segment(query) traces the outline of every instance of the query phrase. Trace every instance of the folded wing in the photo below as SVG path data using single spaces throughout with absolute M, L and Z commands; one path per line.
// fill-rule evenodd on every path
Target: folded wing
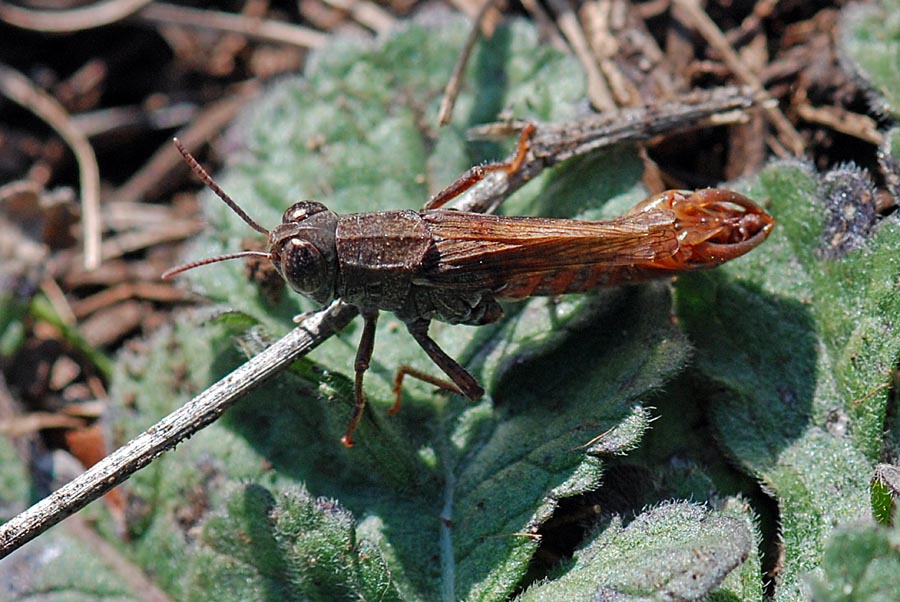
M 673 255 L 679 248 L 675 227 L 675 214 L 668 210 L 650 211 L 606 221 L 587 221 L 526 217 L 506 217 L 440 210 L 424 212 L 422 216 L 428 225 L 434 244 L 415 280 L 415 284 L 438 287 L 457 287 L 493 290 L 499 298 L 521 298 L 525 296 L 577 292 L 600 284 L 605 270 L 621 271 L 623 267 L 642 264 Z

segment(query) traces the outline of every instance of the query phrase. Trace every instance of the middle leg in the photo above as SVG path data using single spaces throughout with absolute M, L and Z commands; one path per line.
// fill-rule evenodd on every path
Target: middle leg
M 423 378 L 417 374 L 408 370 L 404 373 L 459 393 L 471 400 L 476 400 L 484 396 L 484 390 L 474 377 L 461 365 L 440 348 L 435 341 L 428 336 L 429 320 L 418 320 L 407 323 L 408 331 L 432 360 L 449 378 L 453 382 L 447 383 L 441 379 L 430 377 Z M 401 373 L 395 380 L 395 393 L 399 394 L 399 386 L 403 376 Z M 395 406 L 400 405 L 395 402 Z

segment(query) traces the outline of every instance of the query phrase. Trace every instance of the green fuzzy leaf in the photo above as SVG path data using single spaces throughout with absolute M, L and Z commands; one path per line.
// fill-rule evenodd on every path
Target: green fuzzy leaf
M 900 599 L 900 535 L 896 526 L 889 528 L 866 524 L 844 526 L 836 531 L 827 543 L 822 562 L 822 574 L 810 581 L 811 599 L 817 602 L 890 602 Z
M 745 518 L 709 511 L 695 504 L 674 503 L 660 506 L 639 516 L 625 527 L 617 520 L 575 555 L 572 563 L 559 578 L 532 587 L 516 599 L 522 602 L 552 600 L 614 600 L 629 601 L 727 599 L 727 591 L 716 591 L 728 575 L 750 555 L 755 543 L 752 527 Z M 741 599 L 751 599 L 762 594 L 757 584 L 756 591 L 740 591 Z
M 206 523 L 201 534 L 202 547 L 193 564 L 189 585 L 190 599 L 209 600 L 211 596 L 220 601 L 259 599 L 295 600 L 396 600 L 400 598 L 378 549 L 366 540 L 357 543 L 353 516 L 333 501 L 313 498 L 303 489 L 284 491 L 277 500 L 263 487 L 249 485 L 231 494 L 226 501 L 225 513 L 211 517 Z
M 714 272 L 689 275 L 678 280 L 676 300 L 680 317 L 696 346 L 696 365 L 705 377 L 723 387 L 710 406 L 719 441 L 733 460 L 761 480 L 778 502 L 785 556 L 776 598 L 799 599 L 804 575 L 819 568 L 825 542 L 835 525 L 871 518 L 868 483 L 880 451 L 889 387 L 900 347 L 900 335 L 894 319 L 900 310 L 896 286 L 900 273 L 900 225 L 894 216 L 876 222 L 869 185 L 859 170 L 844 167 L 817 179 L 804 165 L 791 163 L 771 165 L 746 191 L 751 197 L 768 201 L 778 224 L 770 240 L 757 251 Z
M 883 0 L 875 3 L 849 5 L 842 10 L 840 26 L 840 47 L 852 70 L 856 73 L 869 85 L 876 96 L 875 103 L 876 107 L 886 113 L 890 113 L 896 118 L 900 113 L 900 52 L 900 3 L 896 0 Z

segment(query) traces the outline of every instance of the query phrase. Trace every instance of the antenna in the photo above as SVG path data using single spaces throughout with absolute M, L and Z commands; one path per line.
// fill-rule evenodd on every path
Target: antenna
M 260 225 L 247 214 L 236 202 L 232 200 L 228 194 L 224 192 L 208 173 L 196 160 L 176 136 L 172 141 L 192 170 L 201 180 L 205 184 L 238 215 L 246 223 L 255 230 L 265 235 L 269 235 L 269 230 Z
M 268 252 L 256 251 L 242 251 L 205 259 L 181 265 L 170 269 L 164 272 L 161 276 L 162 280 L 167 280 L 178 274 L 194 268 L 228 260 L 252 256 L 261 257 L 272 260 L 272 254 Z
M 254 220 L 226 193 L 222 189 L 184 146 L 178 138 L 173 138 L 174 144 L 194 173 L 247 224 L 255 230 L 268 237 L 269 231 Z M 242 251 L 205 259 L 189 263 L 169 269 L 160 276 L 166 281 L 176 275 L 194 268 L 228 260 L 246 257 L 260 257 L 272 260 L 273 256 L 271 252 L 253 251 Z

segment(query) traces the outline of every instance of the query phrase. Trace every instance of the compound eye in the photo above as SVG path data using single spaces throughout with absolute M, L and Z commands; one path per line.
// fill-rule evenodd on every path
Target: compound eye
M 282 219 L 282 223 L 299 223 L 305 220 L 315 214 L 323 211 L 327 211 L 326 207 L 320 203 L 313 201 L 300 201 L 290 206 L 284 213 Z
M 291 238 L 285 243 L 280 252 L 280 262 L 284 278 L 293 289 L 303 294 L 310 295 L 322 288 L 328 281 L 328 266 L 325 258 L 316 246 L 299 238 Z

